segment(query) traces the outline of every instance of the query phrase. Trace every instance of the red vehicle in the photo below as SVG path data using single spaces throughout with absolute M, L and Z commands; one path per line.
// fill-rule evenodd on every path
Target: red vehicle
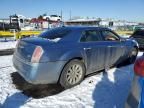
M 135 74 L 139 76 L 139 81 L 141 89 L 140 97 L 139 108 L 144 108 L 144 53 L 143 56 L 142 56 L 136 60 L 134 66 L 134 70 Z
M 144 53 L 143 56 L 139 58 L 135 61 L 134 67 L 134 71 L 136 75 L 143 77 L 144 77 Z

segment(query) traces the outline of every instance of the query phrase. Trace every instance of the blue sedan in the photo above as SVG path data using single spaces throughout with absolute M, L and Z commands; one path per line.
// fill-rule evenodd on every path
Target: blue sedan
M 136 41 L 131 39 L 126 39 L 119 36 L 108 28 L 94 27 L 60 27 L 54 29 L 48 30 L 44 32 L 37 37 L 24 38 L 19 41 L 13 57 L 13 62 L 14 66 L 17 70 L 21 76 L 23 76 L 25 80 L 33 84 L 42 84 L 59 83 L 65 88 L 69 88 L 80 83 L 84 78 L 87 75 L 100 70 L 107 69 L 112 66 L 116 65 L 127 60 L 130 64 L 134 62 L 138 52 L 138 45 Z

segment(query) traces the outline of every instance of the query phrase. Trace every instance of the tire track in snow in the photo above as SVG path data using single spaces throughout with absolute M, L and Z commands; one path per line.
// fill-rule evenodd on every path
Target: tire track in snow
M 5 67 L 0 67 L 0 69 L 11 67 L 13 66 L 3 66 Z
M 0 50 L 0 56 L 12 55 L 13 54 L 15 49 L 13 48 L 9 49 Z
M 12 55 L 8 55 L 10 56 L 0 56 L 0 69 L 11 67 L 13 67 L 12 59 Z

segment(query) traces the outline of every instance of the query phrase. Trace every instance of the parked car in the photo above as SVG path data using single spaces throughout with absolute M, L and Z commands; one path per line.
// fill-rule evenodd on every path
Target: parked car
M 141 90 L 139 104 L 139 108 L 144 108 L 144 54 L 143 56 L 137 59 L 134 65 L 134 70 L 135 74 L 139 76 L 139 84 L 141 88 L 140 92 Z
M 142 56 L 136 60 L 134 66 L 134 70 L 136 74 L 136 75 L 144 77 L 144 55 Z
M 140 29 L 142 30 L 137 30 L 133 33 L 131 37 L 132 37 L 138 42 L 139 46 L 140 49 L 144 49 L 144 29 Z
M 61 16 L 55 15 L 51 15 L 47 16 L 44 16 L 43 18 L 48 20 L 55 21 L 61 21 Z
M 84 76 L 100 70 L 107 69 L 112 66 L 116 65 L 126 60 L 132 63 L 134 62 L 138 52 L 138 45 L 136 41 L 129 39 L 125 39 L 119 36 L 108 28 L 92 27 L 61 27 L 49 30 L 48 30 L 37 37 L 33 37 L 21 39 L 18 44 L 13 57 L 13 61 L 14 67 L 18 70 L 19 74 L 23 76 L 27 81 L 33 84 L 41 84 L 60 83 L 63 87 L 68 88 L 78 84 L 84 79 Z

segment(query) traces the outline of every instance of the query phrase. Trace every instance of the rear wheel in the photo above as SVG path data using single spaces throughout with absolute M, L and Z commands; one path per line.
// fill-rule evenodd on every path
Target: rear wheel
M 135 62 L 138 52 L 138 48 L 133 48 L 129 55 L 129 60 L 127 61 L 131 64 Z
M 85 68 L 84 63 L 79 60 L 73 60 L 69 62 L 64 68 L 61 75 L 60 80 L 60 84 L 65 88 L 70 88 L 80 83 L 84 78 L 85 72 Z

